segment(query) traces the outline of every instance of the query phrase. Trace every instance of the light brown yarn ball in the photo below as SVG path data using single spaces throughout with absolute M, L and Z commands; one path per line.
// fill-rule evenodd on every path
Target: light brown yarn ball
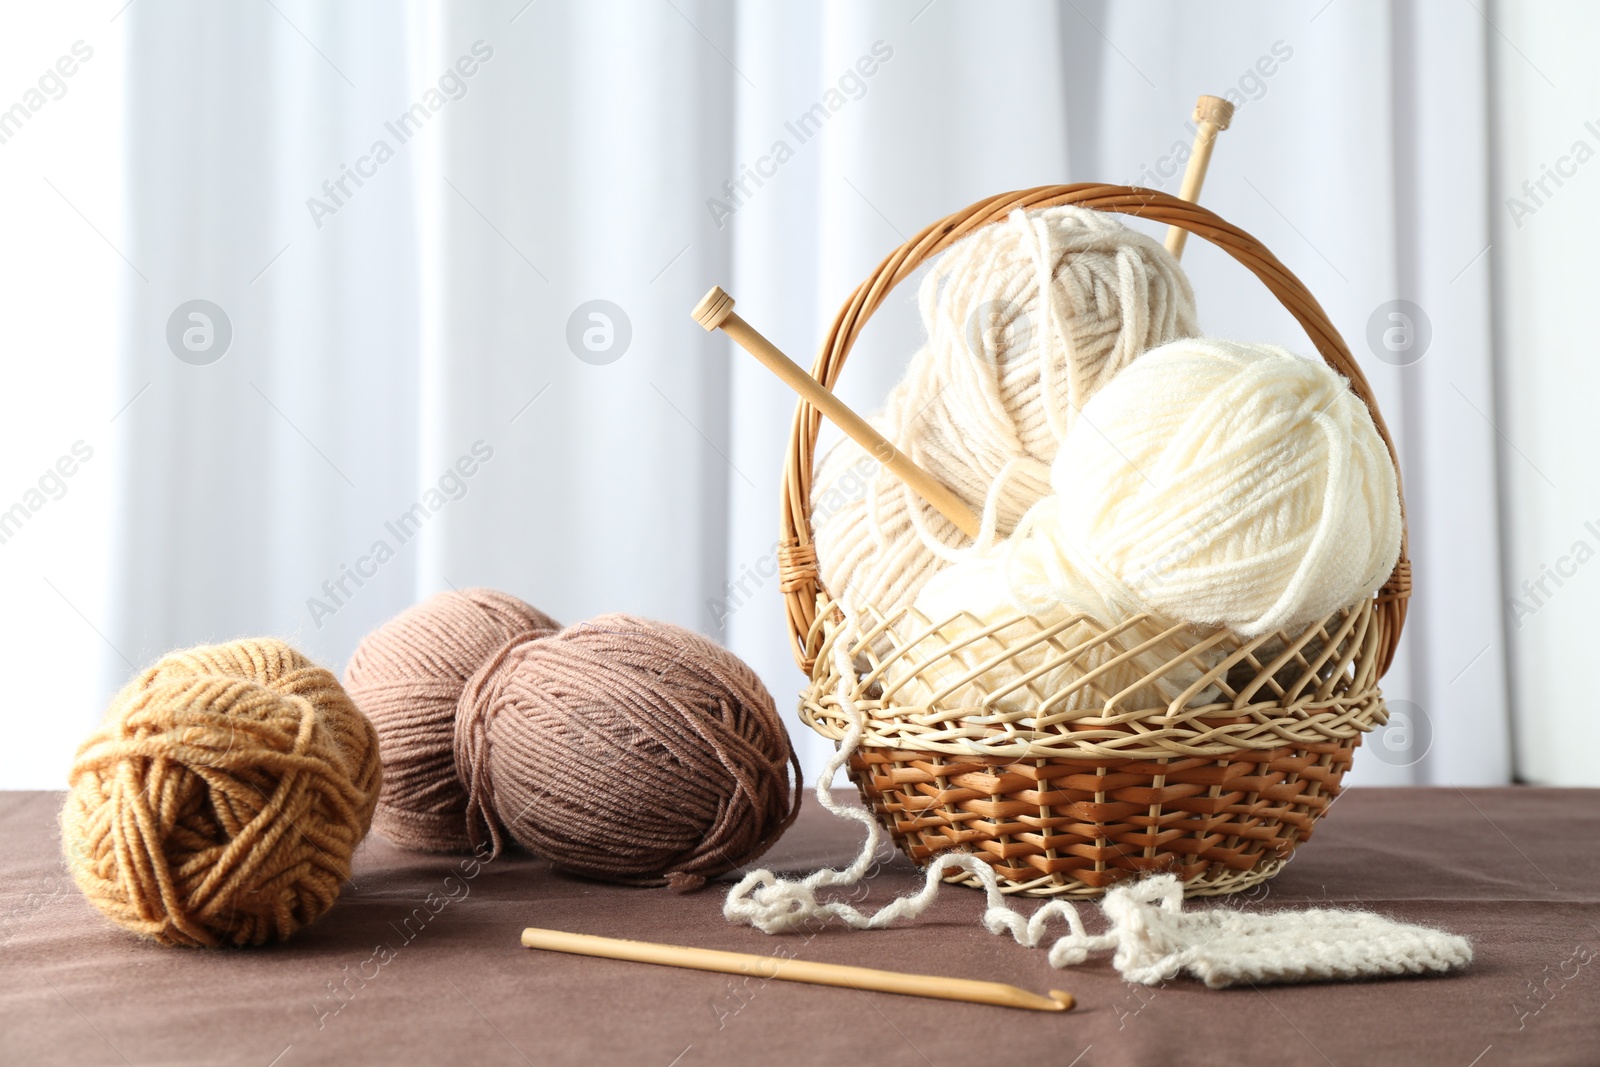
M 376 734 L 332 674 L 278 640 L 253 639 L 171 653 L 139 675 L 113 699 L 101 729 L 77 750 L 62 820 L 63 848 L 73 878 L 92 904 L 119 925 L 164 944 L 192 946 L 253 945 L 285 939 L 329 910 L 349 876 L 351 856 L 370 825 L 381 777 Z
M 607 881 L 690 890 L 761 855 L 794 820 L 800 803 L 799 764 L 770 694 L 747 664 L 707 638 L 675 625 L 610 613 L 546 637 L 518 639 L 499 651 L 469 683 L 457 722 L 458 774 L 467 788 L 474 841 L 489 840 L 498 852 L 505 835 L 563 869 Z
M 400 614 L 364 638 L 346 667 L 345 683 L 349 693 L 377 730 L 385 770 L 383 787 L 374 818 L 374 830 L 401 847 L 430 852 L 467 851 L 470 847 L 466 820 L 467 796 L 457 777 L 454 750 L 456 705 L 469 678 L 501 647 L 517 636 L 558 631 L 558 623 L 513 595 L 487 588 L 442 592 Z

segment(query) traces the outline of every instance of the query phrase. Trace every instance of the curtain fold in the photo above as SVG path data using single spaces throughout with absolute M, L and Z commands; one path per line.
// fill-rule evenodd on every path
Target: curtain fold
M 1399 372 L 1403 451 L 1415 588 L 1407 638 L 1411 686 L 1400 709 L 1412 746 L 1432 745 L 1418 763 L 1418 781 L 1427 784 L 1493 784 L 1511 779 L 1513 767 L 1499 570 L 1501 488 L 1495 465 L 1499 439 L 1493 420 L 1493 365 L 1489 250 L 1491 242 L 1488 41 L 1492 29 L 1471 6 L 1408 4 L 1397 5 L 1393 17 L 1395 208 L 1395 300 L 1414 304 L 1418 317 L 1403 338 L 1412 348 L 1388 354 Z M 1406 329 L 1387 300 L 1381 330 Z M 1349 327 L 1373 334 L 1372 316 Z
M 1036 30 L 1023 37 L 991 12 L 954 5 L 826 5 L 820 17 L 813 9 L 749 4 L 739 7 L 740 63 L 757 87 L 738 82 L 737 162 L 750 162 L 782 140 L 793 142 L 794 157 L 728 221 L 734 232 L 734 294 L 745 317 L 809 369 L 831 320 L 862 278 L 888 253 L 932 220 L 998 191 L 1069 180 L 1058 11 L 1052 4 L 1012 8 Z M 721 592 L 728 620 L 716 635 L 755 666 L 773 690 L 811 774 L 825 761 L 832 745 L 801 724 L 792 710 L 804 677 L 794 665 L 775 570 L 780 481 L 795 404 L 793 394 L 745 353 L 722 342 L 732 364 L 731 405 L 735 413 L 734 461 L 751 479 L 733 481 L 728 573 Z M 839 386 L 840 395 L 859 412 L 876 410 L 922 340 L 915 299 L 920 273 L 902 283 L 875 315 L 853 350 Z M 803 144 L 792 130 L 812 131 L 798 119 L 831 102 L 839 106 Z M 1006 56 L 1004 77 L 997 77 L 992 57 Z M 834 440 L 838 432 L 824 425 L 822 441 Z
M 1501 574 L 1516 714 L 1517 770 L 1522 779 L 1543 783 L 1600 784 L 1600 770 L 1589 756 L 1600 736 L 1586 667 L 1600 626 L 1594 611 L 1600 573 L 1600 480 L 1595 467 L 1595 398 L 1600 395 L 1600 368 L 1592 355 L 1592 329 L 1586 319 L 1600 275 L 1592 249 L 1600 218 L 1596 193 L 1600 170 L 1600 75 L 1593 63 L 1593 43 L 1600 32 L 1600 11 L 1590 4 L 1561 8 L 1494 3 L 1487 9 L 1496 27 L 1486 49 L 1493 73 L 1491 190 L 1494 338 L 1498 357 L 1493 388 L 1477 405 L 1500 428 L 1499 468 L 1505 490 L 1500 506 L 1506 543 Z M 1453 475 L 1470 478 L 1470 467 Z
M 408 12 L 380 4 L 338 9 L 308 4 L 223 9 L 155 3 L 127 12 L 127 255 L 150 281 L 129 280 L 119 370 L 126 396 L 145 390 L 116 422 L 119 475 L 112 644 L 140 664 L 175 646 L 262 632 L 285 634 L 326 659 L 342 658 L 372 621 L 407 604 L 413 591 L 393 561 L 364 587 L 348 576 L 383 533 L 382 521 L 414 494 L 413 459 L 418 418 L 417 243 L 411 212 L 412 156 L 384 126 L 412 93 L 406 41 Z M 169 340 L 169 318 L 194 299 L 211 302 L 212 348 L 180 359 Z M 360 163 L 379 139 L 389 141 L 397 156 L 383 165 Z M 346 175 L 353 168 L 376 170 L 362 185 Z

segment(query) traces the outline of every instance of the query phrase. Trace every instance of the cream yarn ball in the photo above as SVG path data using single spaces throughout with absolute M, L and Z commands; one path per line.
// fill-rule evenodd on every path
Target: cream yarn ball
M 919 309 L 928 338 L 873 425 L 983 516 L 982 546 L 1009 534 L 1030 506 L 1050 491 L 1049 469 L 1084 404 L 1122 369 L 1151 347 L 1198 333 L 1192 290 L 1179 265 L 1160 244 L 1102 212 L 1068 206 L 1013 213 L 1006 222 L 983 227 L 949 247 L 935 263 L 919 289 Z M 819 460 L 812 496 L 815 547 L 823 586 L 860 616 L 870 608 L 887 614 L 911 603 L 929 577 L 960 558 L 964 535 L 852 442 L 844 438 Z
M 1350 390 L 1349 383 L 1320 360 L 1304 359 L 1276 346 L 1190 338 L 1147 353 L 1084 408 L 1084 426 L 1060 452 L 1052 475 L 1057 496 L 1033 533 L 1084 574 L 1109 603 L 1199 625 L 1223 627 L 1248 637 L 1276 631 L 1292 632 L 1375 593 L 1396 565 L 1402 538 L 1402 515 L 1394 463 L 1365 403 Z
M 1332 369 L 1274 346 L 1189 338 L 1146 353 L 1084 407 L 1079 426 L 1062 446 L 1052 476 L 1056 490 L 1025 517 L 1011 541 L 973 555 L 930 580 L 914 605 L 955 652 L 917 672 L 912 656 L 886 671 L 886 690 L 900 703 L 986 704 L 995 711 L 1048 713 L 1119 704 L 1132 708 L 1209 702 L 1217 690 L 1197 684 L 1221 654 L 1202 646 L 1210 628 L 1222 627 L 1247 637 L 1278 632 L 1289 634 L 1374 594 L 1395 566 L 1401 543 L 1401 510 L 1393 461 L 1365 405 Z M 1115 629 L 1115 640 L 1068 656 L 1065 651 Z M 1061 629 L 1050 644 L 1036 641 L 1041 626 Z M 1180 665 L 1149 680 L 1149 673 L 1175 660 Z M 1019 613 L 1037 617 L 1038 623 L 1014 620 Z

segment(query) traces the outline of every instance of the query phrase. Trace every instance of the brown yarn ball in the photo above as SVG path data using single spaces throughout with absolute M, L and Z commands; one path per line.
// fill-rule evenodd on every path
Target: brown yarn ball
M 770 695 L 748 664 L 705 637 L 674 625 L 611 613 L 544 637 L 516 639 L 498 651 L 469 682 L 456 722 L 458 774 L 467 789 L 473 843 L 488 839 L 497 853 L 507 837 L 565 870 L 608 881 L 688 890 L 758 857 L 793 823 L 800 803 L 799 763 Z
M 92 904 L 117 924 L 164 944 L 189 946 L 254 945 L 285 939 L 329 910 L 349 876 L 352 853 L 369 828 L 381 778 L 376 734 L 332 674 L 276 639 L 253 639 L 171 653 L 139 675 L 113 699 L 102 727 L 77 751 L 61 821 L 65 856 L 76 883 Z
M 428 852 L 466 851 L 471 847 L 467 832 L 467 796 L 456 775 L 454 748 L 456 705 L 469 678 L 501 647 L 518 636 L 556 632 L 560 624 L 515 596 L 488 588 L 442 592 L 396 616 L 363 639 L 346 667 L 345 684 L 352 698 L 377 729 L 385 777 L 373 823 L 377 833 L 401 847 Z

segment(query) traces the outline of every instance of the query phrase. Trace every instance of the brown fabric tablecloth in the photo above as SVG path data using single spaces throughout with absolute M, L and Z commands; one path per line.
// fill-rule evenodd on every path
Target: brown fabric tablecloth
M 1186 1064 L 1600 1064 L 1600 790 L 1353 789 L 1337 803 L 1306 847 L 1248 908 L 1330 903 L 1360 906 L 1471 936 L 1478 958 L 1467 973 L 1451 977 L 1213 991 L 1182 977 L 1155 989 L 1123 984 L 1105 959 L 1055 972 L 1040 949 L 1026 949 L 980 928 L 981 894 L 952 885 L 924 920 L 892 930 L 774 938 L 721 919 L 722 884 L 690 896 L 601 885 L 558 874 L 537 858 L 505 855 L 463 880 L 459 859 L 406 853 L 375 837 L 361 847 L 352 884 L 333 911 L 289 943 L 264 950 L 177 950 L 139 941 L 102 920 L 81 898 L 61 863 L 56 820 L 61 794 L 0 792 L 0 1064 L 464 1064 L 894 1064 L 1035 1065 Z M 558 955 L 521 949 L 517 936 L 528 925 L 762 953 L 785 949 L 802 958 L 1005 981 L 1038 991 L 1065 987 L 1079 998 L 1076 1011 L 1053 1015 Z M 849 859 L 859 834 L 808 799 L 802 818 L 766 860 L 789 873 Z M 916 870 L 898 857 L 853 894 L 864 909 L 915 885 Z

